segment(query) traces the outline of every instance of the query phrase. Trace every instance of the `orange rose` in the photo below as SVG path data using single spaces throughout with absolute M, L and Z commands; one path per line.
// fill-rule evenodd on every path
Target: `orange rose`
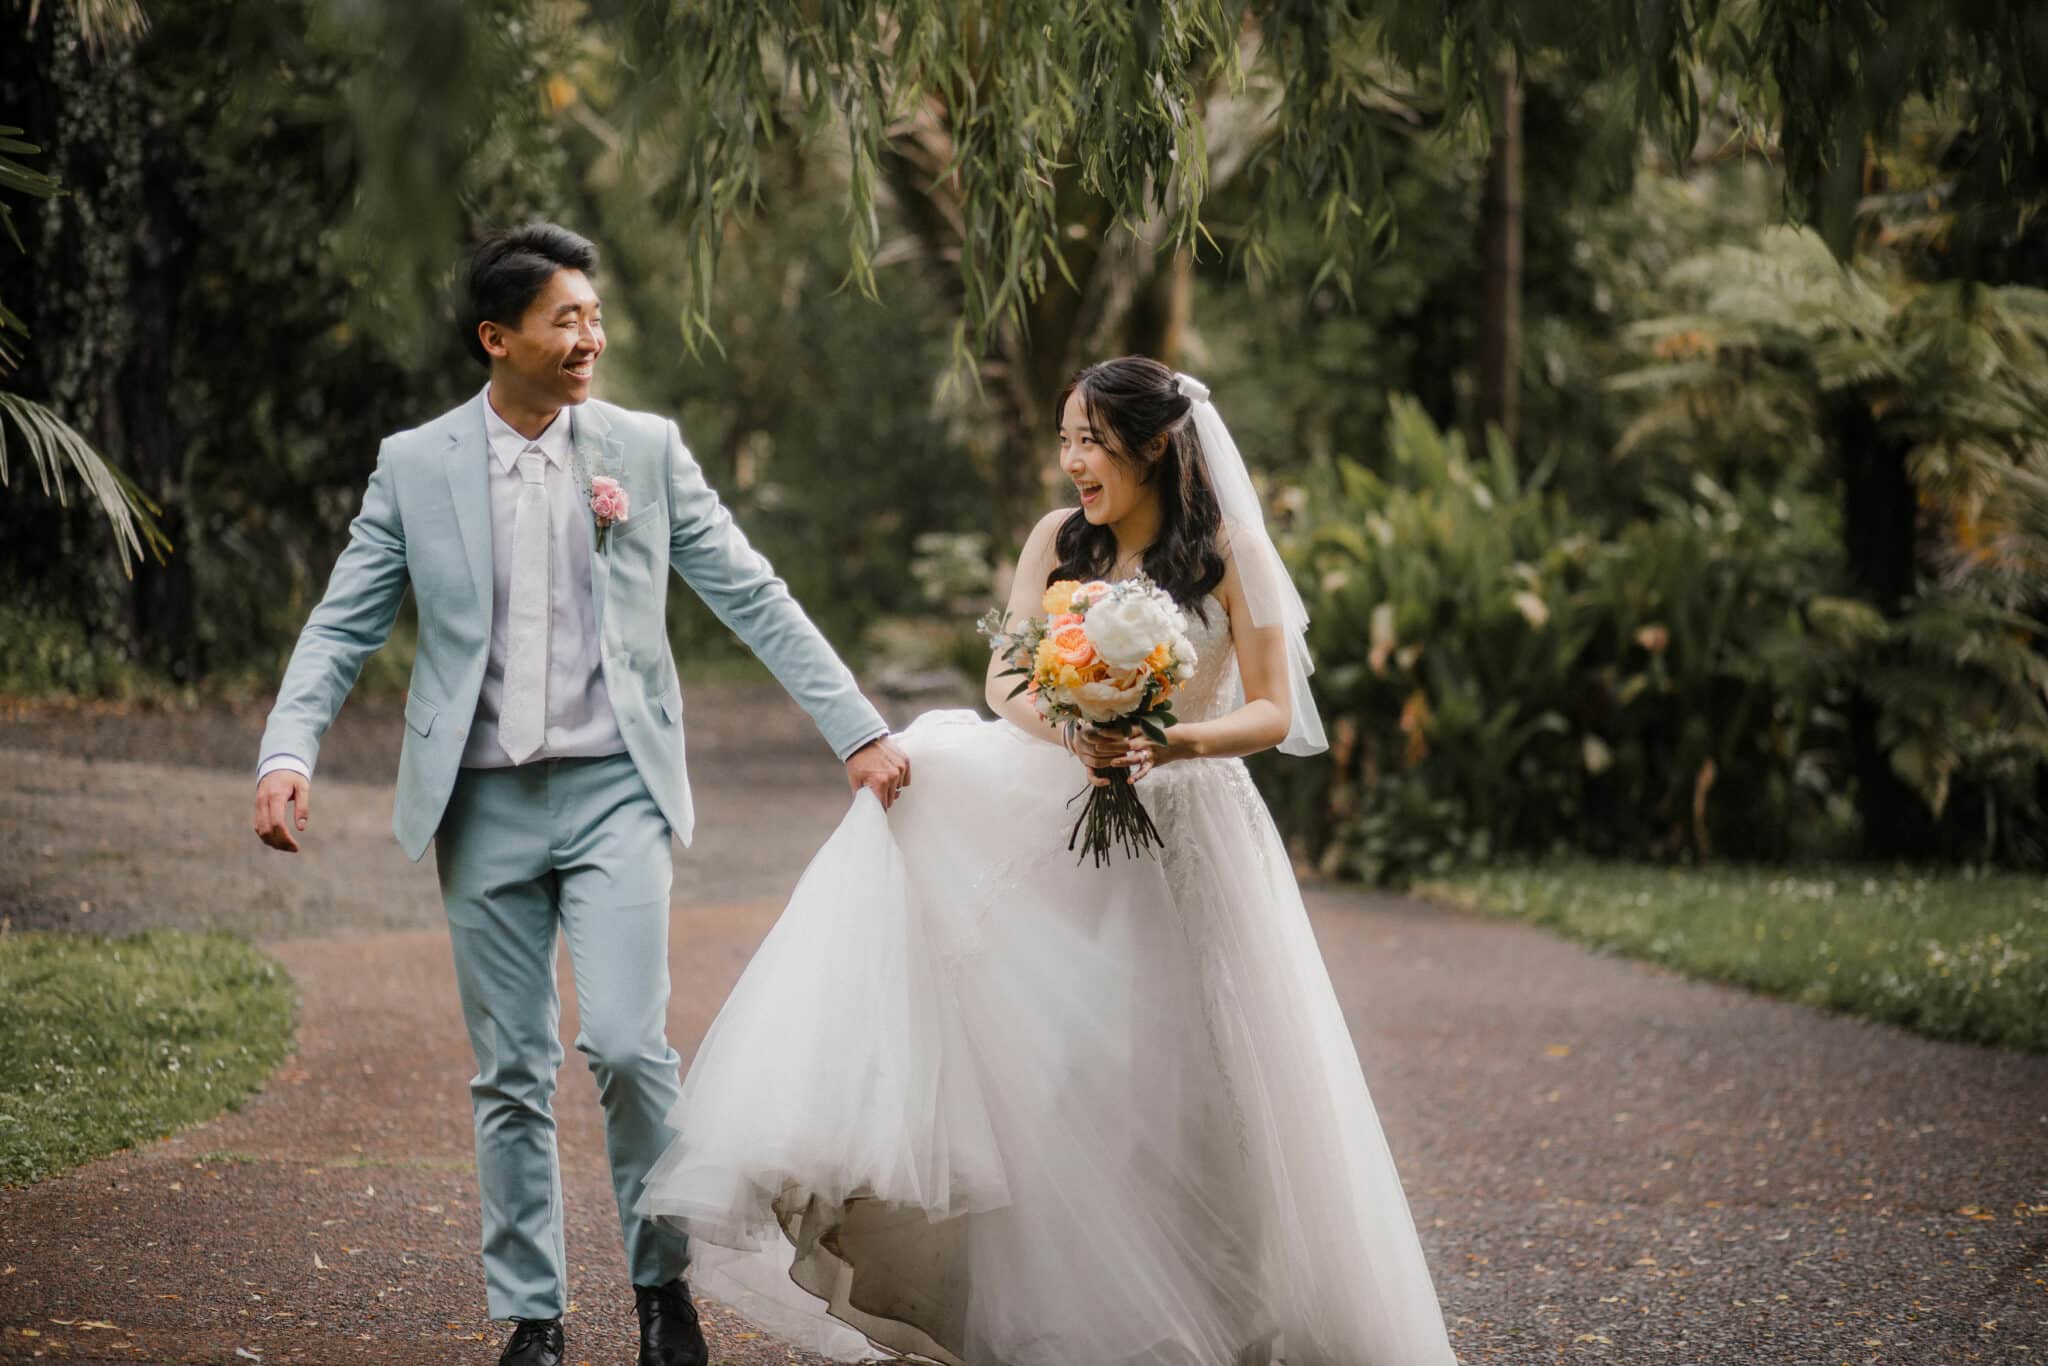
M 1084 625 L 1077 621 L 1059 627 L 1047 637 L 1053 644 L 1059 660 L 1078 669 L 1084 669 L 1096 660 L 1095 650 L 1086 633 Z

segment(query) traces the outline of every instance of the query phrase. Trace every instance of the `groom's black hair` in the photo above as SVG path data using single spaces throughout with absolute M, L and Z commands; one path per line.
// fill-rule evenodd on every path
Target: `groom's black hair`
M 515 327 L 549 280 L 561 269 L 574 269 L 595 277 L 598 251 L 589 240 L 561 226 L 546 222 L 534 222 L 490 233 L 477 244 L 470 255 L 459 320 L 468 352 L 488 369 L 491 360 L 478 338 L 478 326 L 487 320 Z

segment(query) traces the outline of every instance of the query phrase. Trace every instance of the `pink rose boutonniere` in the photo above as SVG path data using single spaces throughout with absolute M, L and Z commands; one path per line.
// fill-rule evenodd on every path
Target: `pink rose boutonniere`
M 629 515 L 629 497 L 617 479 L 601 475 L 592 477 L 590 488 L 590 506 L 596 520 L 597 546 L 600 551 L 604 548 L 606 533 L 612 524 L 626 520 Z

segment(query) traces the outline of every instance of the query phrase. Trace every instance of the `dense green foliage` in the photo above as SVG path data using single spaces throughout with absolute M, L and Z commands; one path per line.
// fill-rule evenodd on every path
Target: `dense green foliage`
M 1567 860 L 1537 866 L 1453 870 L 1419 885 L 1422 894 L 1458 905 L 1530 921 L 1622 954 L 1821 1007 L 1895 1024 L 1932 1037 L 2048 1053 L 2048 899 L 2038 878 L 2012 874 L 1912 873 L 1872 866 L 1825 864 L 1801 868 L 1693 870 Z
M 43 146 L 69 196 L 19 213 L 27 252 L 0 255 L 0 292 L 35 332 L 17 384 L 110 455 L 163 510 L 176 554 L 122 582 L 91 512 L 0 498 L 0 589 L 36 607 L 0 616 L 11 687 L 127 688 L 113 657 L 174 678 L 273 678 L 339 547 L 381 434 L 424 420 L 481 382 L 448 328 L 449 267 L 481 227 L 545 213 L 598 239 L 611 336 L 603 396 L 673 414 L 736 514 L 840 647 L 890 665 L 954 654 L 959 634 L 902 626 L 963 603 L 1057 489 L 1044 405 L 1081 360 L 1140 347 L 1202 374 L 1271 492 L 1311 602 L 1323 700 L 1343 744 L 1328 762 L 1263 766 L 1292 830 L 1334 869 L 1395 880 L 1476 855 L 1567 848 L 1670 859 L 1828 855 L 1854 848 L 2035 867 L 2048 859 L 2044 410 L 2038 72 L 2048 20 L 2000 0 L 1955 16 L 1924 0 L 1859 0 L 1821 14 L 1760 0 L 1520 5 L 1394 0 L 968 6 L 429 0 L 411 6 L 158 0 L 139 39 L 92 50 L 73 6 L 45 5 L 0 58 L 0 100 Z M 1519 332 L 1488 308 L 1502 206 L 1485 195 L 1510 80 L 1520 106 Z M 1477 355 L 1491 341 L 1518 357 L 1519 427 L 1507 443 L 1487 434 Z M 688 668 L 732 649 L 727 634 L 681 593 L 671 627 Z M 371 680 L 403 680 L 405 628 Z M 1788 204 L 1823 235 L 1768 232 Z
M 672 412 L 747 526 L 842 647 L 855 648 L 873 612 L 915 602 L 900 525 L 974 518 L 978 478 L 931 479 L 919 461 L 959 449 L 925 396 L 950 329 L 942 308 L 914 287 L 899 310 L 860 306 L 842 290 L 845 248 L 815 166 L 765 177 L 754 235 L 730 256 L 715 315 L 727 348 L 692 360 L 674 340 L 675 239 L 639 184 L 607 174 L 600 138 L 547 103 L 547 79 L 575 62 L 548 7 L 510 6 L 496 29 L 414 35 L 394 11 L 366 28 L 321 5 L 158 3 L 141 41 L 91 58 L 59 7 L 36 30 L 44 50 L 0 62 L 0 91 L 38 86 L 63 133 L 52 150 L 74 193 L 43 213 L 14 277 L 36 337 L 23 378 L 163 502 L 178 551 L 162 569 L 146 563 L 132 591 L 85 549 L 98 543 L 90 508 L 58 512 L 39 500 L 0 500 L 1 580 L 181 681 L 205 675 L 273 679 L 341 544 L 382 435 L 421 422 L 483 382 L 448 322 L 449 276 L 464 241 L 486 225 L 546 214 L 576 221 L 600 242 L 614 343 L 604 392 L 615 400 Z M 387 191 L 410 206 L 410 230 L 437 244 L 433 265 L 348 226 L 383 211 L 358 192 L 368 138 L 406 142 L 411 124 L 444 119 L 451 70 L 471 90 L 529 89 L 533 99 L 496 102 L 491 136 Z M 730 652 L 727 634 L 682 594 L 674 622 L 685 653 Z M 382 88 L 371 54 L 402 54 L 434 68 L 412 91 Z M 810 462 L 819 455 L 851 478 L 825 483 Z M 139 238 L 104 226 L 116 219 L 150 224 Z M 356 118 L 367 105 L 392 122 L 365 129 Z M 402 660 L 372 670 L 386 682 L 402 682 Z
M 887 230 L 882 213 L 885 163 L 920 123 L 942 135 L 926 178 L 951 186 L 963 334 L 979 345 L 1062 277 L 1063 193 L 1075 181 L 1125 228 L 1163 220 L 1166 241 L 1187 248 L 1204 241 L 1214 104 L 1241 100 L 1236 121 L 1255 130 L 1238 153 L 1257 209 L 1237 247 L 1258 260 L 1272 231 L 1311 225 L 1334 280 L 1354 285 L 1397 229 L 1385 170 L 1404 131 L 1398 91 L 1418 72 L 1435 82 L 1447 127 L 1483 137 L 1501 62 L 1553 62 L 1578 86 L 1610 81 L 1628 127 L 1653 133 L 1683 162 L 1716 123 L 1734 115 L 1748 134 L 1777 140 L 1789 173 L 1787 191 L 1845 249 L 1855 217 L 1865 139 L 1894 140 L 1910 95 L 1947 101 L 1970 134 L 1949 149 L 1977 204 L 2039 201 L 2044 141 L 2037 74 L 2048 61 L 2048 20 L 2026 0 L 1987 0 L 1959 11 L 1933 0 L 1855 0 L 1821 10 L 1766 0 L 1686 0 L 1646 7 L 1634 0 L 1192 0 L 1119 6 L 1080 0 L 1009 0 L 998 6 L 891 0 L 821 6 L 801 0 L 601 0 L 576 13 L 592 50 L 616 54 L 636 76 L 619 125 L 629 147 L 642 129 L 668 130 L 635 165 L 685 240 L 686 329 L 704 336 L 726 222 L 752 199 L 762 148 L 787 132 L 777 106 L 790 101 L 797 130 L 840 149 L 853 279 L 872 289 Z M 453 165 L 501 116 L 463 84 L 434 120 L 413 120 L 411 105 L 450 80 L 444 52 L 463 53 L 505 25 L 504 6 L 435 1 L 374 13 L 386 99 L 356 110 L 364 130 L 406 128 L 408 137 L 366 137 L 361 225 L 430 266 L 430 236 L 401 230 L 434 172 Z M 1989 235 L 2008 228 L 2010 215 L 1992 215 Z
M 1404 401 L 1389 420 L 1392 467 L 1384 477 L 1347 460 L 1328 487 L 1314 487 L 1301 557 L 1319 586 L 1313 626 L 1320 698 L 1339 724 L 1328 795 L 1328 866 L 1384 882 L 1498 853 L 1571 847 L 1602 853 L 1785 855 L 1828 848 L 1840 835 L 1839 785 L 1825 780 L 1826 694 L 1797 612 L 1806 592 L 1830 579 L 1832 542 L 1826 503 L 1800 495 L 1739 498 L 1700 474 L 1691 488 L 1655 495 L 1656 515 L 1603 534 L 1598 522 L 1522 472 L 1498 440 L 1480 460 Z
M 18 1186 L 238 1107 L 292 1050 L 298 1004 L 287 972 L 237 935 L 159 930 L 121 939 L 72 934 L 16 933 L 0 935 L 0 1032 L 9 1042 L 0 1052 L 0 1186 Z
M 1872 839 L 1868 784 L 1883 780 L 1888 852 L 2039 866 L 2048 859 L 2048 549 L 2028 489 L 2048 481 L 2040 395 L 2048 390 L 2040 293 L 2011 287 L 1965 297 L 1952 286 L 1915 284 L 1873 262 L 1843 272 L 1810 238 L 1769 233 L 1761 247 L 1725 246 L 1665 275 L 1666 314 L 1630 330 L 1642 363 L 1609 386 L 1635 418 L 1600 465 L 1606 484 L 1564 489 L 1553 466 L 1515 457 L 1496 437 L 1482 458 L 1397 398 L 1377 465 L 1343 457 L 1310 473 L 1296 556 L 1313 587 L 1319 692 L 1342 737 L 1318 790 L 1316 842 L 1327 867 L 1398 881 L 1473 858 L 1567 848 L 1606 855 L 1783 859 L 1843 854 Z M 1840 446 L 1843 405 L 1895 438 L 1916 491 L 1894 597 L 1874 596 L 1844 544 L 1865 448 Z

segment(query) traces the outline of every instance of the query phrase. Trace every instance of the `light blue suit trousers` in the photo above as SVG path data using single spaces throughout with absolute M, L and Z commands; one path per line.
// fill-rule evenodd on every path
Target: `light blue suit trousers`
M 436 420 L 387 439 L 324 595 L 301 633 L 267 724 L 260 756 L 290 753 L 312 766 L 322 737 L 369 655 L 386 641 L 407 587 L 415 594 L 420 624 L 396 794 L 393 830 L 412 859 L 435 844 L 463 1011 L 479 1070 L 471 1080 L 489 1310 L 493 1318 L 557 1317 L 567 1304 L 562 1207 L 551 1100 L 562 1051 L 553 957 L 558 926 L 569 944 L 582 1025 L 576 1043 L 595 1073 L 605 1112 L 607 1147 L 633 1282 L 652 1285 L 672 1279 L 686 1264 L 685 1242 L 631 1213 L 642 1179 L 668 1140 L 662 1121 L 679 1092 L 679 1057 L 665 1042 L 671 835 L 689 844 L 695 819 L 684 763 L 682 690 L 665 631 L 666 590 L 673 569 L 765 663 L 843 758 L 887 730 L 843 664 L 730 518 L 670 421 L 592 400 L 569 410 L 579 484 L 609 474 L 627 489 L 631 515 L 598 546 L 590 525 L 602 671 L 627 753 L 601 758 L 542 760 L 509 769 L 462 769 L 460 762 L 486 670 L 494 592 L 483 393 Z
M 686 1239 L 631 1212 L 646 1173 L 671 1136 L 662 1122 L 679 1095 L 680 1056 L 666 1042 L 671 829 L 626 755 L 528 763 L 515 768 L 463 770 L 434 843 L 464 1016 L 478 1067 L 471 1081 L 489 1311 L 492 1318 L 560 1317 L 568 1299 L 562 1196 L 551 1098 L 562 1059 L 554 954 L 557 924 L 568 943 L 579 1013 L 576 1043 L 594 1073 L 605 1116 L 606 1147 L 633 1283 L 659 1285 L 684 1272 Z

